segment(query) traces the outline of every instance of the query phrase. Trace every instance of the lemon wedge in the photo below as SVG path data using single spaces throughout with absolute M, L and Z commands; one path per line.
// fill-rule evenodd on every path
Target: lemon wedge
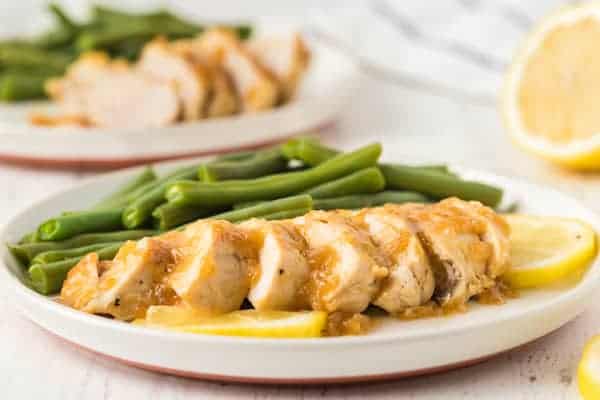
M 504 215 L 511 228 L 510 244 L 511 248 L 511 267 L 503 277 L 513 288 L 527 288 L 547 285 L 584 271 L 596 254 L 596 245 L 595 232 L 586 223 L 573 219 L 550 217 L 543 217 L 520 215 Z
M 219 316 L 209 317 L 195 310 L 179 306 L 151 306 L 147 311 L 145 319 L 137 319 L 132 322 L 134 325 L 150 327 L 161 327 L 183 332 L 231 336 L 243 336 L 289 338 L 318 337 L 322 335 L 327 322 L 327 313 L 315 311 L 307 312 L 268 311 L 246 310 L 237 311 Z
M 576 169 L 600 169 L 600 115 L 597 105 L 600 93 L 600 53 L 597 49 L 600 38 L 600 4 L 590 4 L 566 7 L 544 19 L 529 36 L 510 67 L 505 84 L 502 105 L 502 111 L 506 127 L 513 140 L 524 149 L 559 164 Z
M 592 338 L 587 342 L 584 348 L 582 358 L 578 367 L 578 384 L 579 390 L 584 400 L 593 400 L 600 399 L 600 335 Z

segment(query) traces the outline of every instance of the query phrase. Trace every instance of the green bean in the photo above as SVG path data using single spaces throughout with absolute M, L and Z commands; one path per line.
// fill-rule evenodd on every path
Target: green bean
M 49 242 L 40 242 L 17 245 L 13 245 L 9 244 L 8 247 L 12 254 L 24 263 L 28 263 L 38 254 L 42 252 L 75 248 L 93 244 L 114 242 L 118 242 L 128 240 L 136 240 L 141 238 L 158 234 L 160 232 L 153 230 L 126 230 L 122 231 L 102 233 L 91 233 L 79 235 L 63 241 Z
M 167 230 L 185 223 L 204 217 L 215 214 L 215 210 L 202 208 L 191 206 L 177 206 L 170 203 L 165 203 L 156 208 L 152 213 L 154 220 L 154 226 L 160 230 Z
M 144 186 L 150 182 L 155 182 L 157 178 L 152 168 L 147 166 L 139 173 L 131 179 L 120 188 L 119 189 L 103 199 L 98 204 L 94 205 L 94 209 L 111 208 L 125 206 L 128 201 L 128 196 L 134 191 Z
M 234 27 L 234 29 L 241 41 L 242 40 L 246 40 L 250 38 L 252 36 L 253 32 L 253 27 L 249 25 L 238 25 Z
M 419 192 L 434 198 L 439 199 L 452 196 L 458 197 L 464 200 L 476 200 L 493 207 L 499 203 L 502 197 L 502 190 L 493 186 L 478 182 L 462 180 L 462 179 L 438 172 L 412 168 L 406 166 L 385 164 L 380 167 L 386 182 L 386 188 L 397 190 L 409 190 Z
M 154 20 L 149 19 L 145 20 L 140 19 L 111 25 L 101 30 L 91 30 L 82 32 L 78 37 L 76 43 L 76 47 L 81 51 L 87 51 L 95 49 L 110 49 L 127 40 L 141 39 L 147 41 L 158 35 L 162 35 L 172 38 L 190 37 L 196 35 L 202 31 L 202 27 L 197 26 L 166 18 L 154 18 Z
M 40 99 L 45 97 L 44 84 L 48 76 L 35 76 L 19 73 L 2 73 L 0 76 L 0 101 L 20 101 L 34 99 Z
M 132 229 L 140 227 L 150 219 L 155 208 L 156 208 L 165 202 L 165 192 L 169 184 L 176 181 L 188 179 L 192 179 L 196 176 L 199 165 L 194 165 L 179 169 L 172 173 L 157 181 L 155 186 L 130 203 L 124 210 L 122 214 L 122 222 L 125 227 Z
M 112 231 L 122 229 L 122 208 L 115 208 L 117 209 L 95 210 L 71 213 L 52 218 L 42 223 L 38 229 L 38 234 L 41 241 L 57 241 L 67 239 L 80 234 L 87 233 Z
M 31 283 L 34 289 L 40 293 L 46 295 L 57 293 L 61 290 L 64 281 L 68 273 L 84 256 L 83 255 L 47 264 L 33 264 L 28 270 Z M 96 252 L 101 260 L 111 259 L 116 255 L 121 245 L 120 243 L 107 246 L 101 249 Z
M 304 193 L 311 195 L 314 199 L 336 197 L 362 193 L 374 193 L 383 190 L 385 183 L 384 178 L 380 170 L 376 167 L 371 167 L 363 169 L 341 178 L 321 184 L 306 191 Z
M 288 162 L 282 155 L 279 148 L 276 148 L 254 153 L 254 155 L 245 159 L 236 161 L 228 161 L 212 162 L 201 166 L 198 171 L 198 177 L 201 182 L 210 182 L 234 179 L 250 179 L 285 171 Z
M 116 43 L 106 50 L 112 58 L 122 58 L 132 62 L 136 61 L 140 56 L 143 49 L 148 42 L 148 38 L 144 37 L 132 37 Z
M 63 27 L 57 27 L 33 39 L 33 43 L 36 47 L 49 50 L 50 49 L 56 49 L 63 48 L 71 44 L 75 37 L 73 32 Z
M 280 199 L 262 203 L 258 205 L 237 210 L 230 211 L 212 216 L 211 219 L 223 219 L 232 222 L 238 222 L 253 218 L 258 218 L 289 211 L 299 209 L 311 209 L 313 203 L 312 198 L 308 195 L 304 194 Z
M 415 202 L 419 203 L 428 202 L 427 198 L 419 193 L 406 191 L 384 191 L 373 194 L 363 194 L 338 197 L 321 199 L 315 199 L 313 207 L 320 210 L 343 209 L 357 209 L 378 206 L 389 203 L 398 204 L 409 202 Z
M 314 138 L 308 137 L 291 139 L 282 146 L 282 152 L 289 160 L 296 159 L 300 160 L 306 164 L 312 166 L 316 166 L 329 159 L 334 157 L 340 153 L 339 151 L 322 145 Z M 455 176 L 448 168 L 446 165 L 421 165 L 419 166 L 409 166 L 412 168 L 434 171 Z
M 31 260 L 31 264 L 46 264 L 85 255 L 92 252 L 99 250 L 108 246 L 117 245 L 121 245 L 125 242 L 111 242 L 109 243 L 94 244 L 71 249 L 49 251 L 40 253 Z
M 49 11 L 53 14 L 55 18 L 59 23 L 61 28 L 68 30 L 68 31 L 75 32 L 79 30 L 79 25 L 69 17 L 59 5 L 55 3 L 50 3 L 48 6 Z
M 334 157 L 340 153 L 339 151 L 321 145 L 315 138 L 307 137 L 292 139 L 282 145 L 282 151 L 288 159 L 298 159 L 310 166 L 316 166 L 329 159 Z
M 228 153 L 218 156 L 212 161 L 214 162 L 231 161 L 240 161 L 253 157 L 256 153 L 256 151 L 239 151 L 241 152 Z
M 175 27 L 180 30 L 183 30 L 192 34 L 198 34 L 202 29 L 202 27 L 186 21 L 165 10 L 159 10 L 149 13 L 130 13 L 106 7 L 96 6 L 92 10 L 93 20 L 100 24 L 108 27 L 125 26 L 132 24 L 163 25 L 171 29 Z
M 29 233 L 24 235 L 19 241 L 18 243 L 21 244 L 35 243 L 39 241 L 39 239 L 37 233 L 37 229 L 36 231 L 30 232 Z
M 191 205 L 209 207 L 229 206 L 239 202 L 274 199 L 294 194 L 328 181 L 339 178 L 361 169 L 375 165 L 381 153 L 381 144 L 373 144 L 357 150 L 353 152 L 342 154 L 314 168 L 302 171 L 278 174 L 255 179 L 243 180 L 234 180 L 215 183 L 193 182 L 176 182 L 169 187 L 166 193 L 168 201 L 177 205 Z
M 261 218 L 268 220 L 274 220 L 289 219 L 304 215 L 313 209 L 310 207 L 303 208 L 299 208 L 288 210 L 278 212 L 261 216 Z
M 60 52 L 41 49 L 32 47 L 10 46 L 0 46 L 0 65 L 5 66 L 9 66 L 15 68 L 36 68 L 46 72 L 45 76 L 59 74 L 63 73 L 67 66 L 72 61 L 72 57 Z

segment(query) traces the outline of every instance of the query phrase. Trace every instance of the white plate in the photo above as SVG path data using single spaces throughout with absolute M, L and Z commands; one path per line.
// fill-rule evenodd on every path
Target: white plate
M 12 255 L 2 246 L 1 255 L 4 265 L 0 267 L 0 278 L 15 305 L 30 319 L 48 331 L 84 348 L 140 367 L 188 376 L 211 379 L 271 383 L 314 383 L 371 380 L 419 374 L 470 364 L 516 347 L 550 333 L 578 315 L 591 301 L 600 284 L 600 263 L 595 262 L 580 282 L 567 287 L 523 292 L 521 297 L 501 306 L 471 305 L 467 313 L 445 317 L 405 321 L 389 319 L 367 336 L 312 339 L 259 339 L 194 335 L 153 330 L 82 313 L 66 307 L 27 288 L 20 280 L 21 270 Z M 12 219 L 0 235 L 1 242 L 14 242 L 25 233 L 35 228 L 40 221 L 60 211 L 85 207 L 134 174 L 136 170 L 127 170 L 96 178 L 54 196 L 27 209 Z M 474 171 L 469 174 L 504 187 L 513 194 L 522 195 L 522 212 L 531 214 L 572 217 L 585 220 L 600 232 L 600 220 L 576 201 L 553 190 L 516 180 Z M 173 167 L 173 162 L 157 167 L 162 171 Z
M 332 121 L 355 90 L 359 82 L 355 65 L 350 60 L 334 50 L 314 42 L 309 42 L 312 55 L 311 64 L 294 100 L 283 106 L 269 111 L 176 124 L 168 127 L 145 129 L 90 129 L 71 127 L 43 128 L 29 124 L 28 115 L 33 111 L 53 110 L 53 106 L 46 102 L 18 104 L 0 104 L 0 160 L 42 165 L 66 166 L 118 167 L 152 161 L 201 155 L 229 151 L 233 149 L 254 147 L 281 140 L 294 134 L 318 128 Z

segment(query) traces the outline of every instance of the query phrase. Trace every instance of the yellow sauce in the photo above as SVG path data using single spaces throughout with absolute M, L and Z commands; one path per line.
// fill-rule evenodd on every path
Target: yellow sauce
M 311 276 L 307 283 L 301 290 L 300 296 L 308 298 L 313 310 L 323 310 L 327 311 L 327 306 L 323 300 L 325 296 L 336 288 L 339 284 L 339 278 L 336 274 L 331 274 L 331 270 L 335 264 L 339 261 L 339 256 L 336 250 L 330 246 L 325 246 L 308 252 L 308 262 L 311 269 Z
M 375 323 L 374 319 L 364 314 L 358 313 L 335 312 L 328 315 L 328 319 L 324 336 L 338 336 L 361 335 L 367 334 L 369 332 L 374 328 Z

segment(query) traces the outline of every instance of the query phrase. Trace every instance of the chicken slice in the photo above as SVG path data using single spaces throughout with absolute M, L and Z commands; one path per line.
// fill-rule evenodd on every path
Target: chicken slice
M 173 50 L 167 40 L 163 38 L 158 38 L 147 44 L 144 48 L 137 66 L 139 70 L 155 78 L 174 84 L 181 99 L 184 120 L 195 120 L 203 117 L 203 111 L 208 98 L 210 83 L 209 74 L 204 67 L 180 52 Z
M 300 81 L 310 62 L 310 53 L 307 47 L 298 33 L 290 33 L 275 37 L 265 36 L 250 40 L 246 45 L 246 47 L 259 63 L 268 69 L 278 80 L 282 87 L 283 99 L 288 100 L 292 98 Z
M 277 81 L 268 70 L 261 66 L 251 54 L 243 47 L 234 33 L 224 29 L 212 29 L 201 35 L 198 39 L 198 45 L 212 65 L 221 65 L 231 77 L 240 99 L 242 108 L 246 111 L 257 111 L 264 110 L 274 107 L 280 99 L 280 88 Z
M 248 299 L 257 310 L 291 310 L 306 309 L 309 304 L 305 296 L 301 293 L 301 289 L 306 285 L 310 275 L 310 269 L 307 257 L 308 245 L 296 226 L 290 221 L 269 221 L 254 219 L 241 224 L 241 228 L 245 230 L 248 236 L 248 241 L 255 246 L 258 256 L 258 261 L 249 292 Z
M 249 246 L 245 245 L 245 234 L 234 225 L 226 221 L 214 220 L 202 220 L 187 227 L 184 233 L 188 243 L 177 250 L 179 254 L 172 273 L 168 276 L 168 283 L 174 290 L 185 304 L 207 315 L 215 315 L 237 310 L 248 293 L 250 284 L 250 277 L 248 265 L 253 255 Z
M 434 272 L 436 287 L 433 295 L 441 305 L 449 308 L 462 306 L 473 296 L 495 285 L 495 280 L 486 274 L 486 268 L 492 256 L 493 249 L 490 244 L 482 240 L 482 236 L 485 232 L 485 223 L 472 217 L 457 207 L 449 207 L 447 202 L 442 202 L 430 205 L 413 204 L 395 205 L 386 205 L 384 208 L 409 220 L 418 235 L 429 257 Z
M 137 242 L 130 241 L 122 246 L 113 261 L 105 262 L 98 261 L 98 256 L 94 253 L 88 255 L 81 260 L 79 264 L 70 271 L 61 293 L 62 301 L 73 307 L 89 313 L 109 315 L 122 320 L 130 320 L 144 315 L 148 306 L 156 304 L 174 304 L 177 299 L 175 293 L 164 285 L 163 280 L 173 262 L 172 249 L 169 244 L 158 238 L 145 238 Z
M 305 293 L 313 309 L 331 312 L 339 311 L 344 312 L 362 312 L 369 304 L 379 290 L 382 281 L 388 274 L 388 270 L 385 265 L 385 261 L 366 231 L 357 226 L 349 214 L 341 212 L 332 212 L 314 211 L 294 220 L 309 244 L 309 262 L 311 266 L 311 277 L 305 289 Z
M 443 205 L 447 207 L 454 207 L 464 212 L 469 216 L 483 223 L 485 227 L 485 232 L 480 236 L 483 240 L 491 245 L 493 250 L 491 258 L 488 263 L 486 270 L 486 274 L 492 278 L 496 278 L 502 275 L 506 271 L 509 266 L 510 260 L 510 228 L 506 221 L 499 215 L 489 208 L 476 201 L 465 202 L 456 198 L 452 198 L 442 201 Z
M 408 308 L 420 306 L 426 303 L 431 299 L 435 286 L 434 275 L 426 253 L 417 235 L 412 232 L 406 219 L 390 212 L 383 208 L 370 208 L 362 211 L 357 215 L 368 228 L 370 234 L 375 242 L 390 261 L 389 275 L 384 281 L 379 292 L 374 299 L 372 303 L 391 313 L 400 312 Z
M 82 114 L 87 112 L 85 91 L 88 86 L 102 79 L 105 75 L 110 73 L 116 69 L 120 70 L 128 68 L 122 63 L 113 64 L 107 54 L 102 52 L 89 52 L 83 54 L 73 63 L 68 68 L 63 77 L 49 79 L 45 84 L 45 91 L 50 98 L 60 103 L 63 110 L 70 114 Z
M 169 125 L 178 119 L 180 112 L 180 104 L 175 88 L 167 82 L 154 80 L 148 76 L 132 71 L 124 71 L 105 75 L 102 79 L 89 86 L 83 94 L 86 107 L 86 115 L 93 125 L 105 127 L 134 128 L 159 127 Z
M 239 108 L 237 95 L 229 74 L 224 69 L 222 66 L 210 61 L 210 54 L 205 54 L 206 52 L 198 39 L 181 39 L 171 43 L 172 50 L 183 54 L 195 63 L 205 68 L 209 77 L 208 81 L 209 85 L 209 95 L 205 106 L 204 113 L 205 117 L 217 117 L 235 114 Z
M 98 287 L 100 275 L 104 272 L 97 253 L 90 253 L 80 260 L 78 264 L 70 270 L 63 284 L 60 295 L 61 302 L 76 309 L 84 309 L 90 301 L 98 295 Z
M 92 125 L 108 127 L 146 127 L 163 126 L 174 122 L 179 116 L 179 101 L 174 87 L 167 83 L 154 80 L 143 74 L 136 73 L 123 61 L 111 61 L 105 53 L 94 52 L 85 54 L 70 66 L 64 77 L 49 80 L 46 85 L 46 90 L 50 97 L 59 102 L 62 111 L 71 116 L 79 116 Z

